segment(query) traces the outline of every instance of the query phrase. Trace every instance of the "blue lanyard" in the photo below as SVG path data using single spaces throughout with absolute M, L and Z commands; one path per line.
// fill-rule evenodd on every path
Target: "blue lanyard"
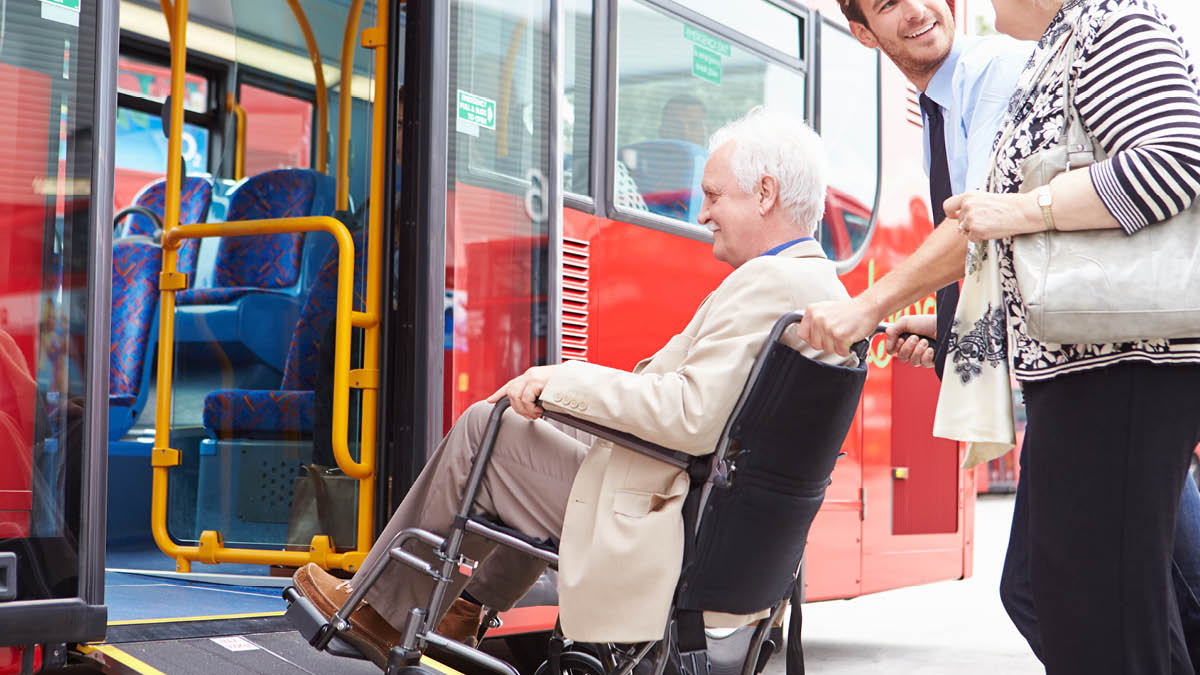
M 792 246 L 805 241 L 813 241 L 813 237 L 804 237 L 786 242 L 775 247 L 761 254 L 761 256 L 774 256 Z

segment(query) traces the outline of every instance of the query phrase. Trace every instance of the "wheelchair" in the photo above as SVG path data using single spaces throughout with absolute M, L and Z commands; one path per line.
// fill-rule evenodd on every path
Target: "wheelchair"
M 703 611 L 748 615 L 770 608 L 768 616 L 755 624 L 740 671 L 744 675 L 760 672 L 777 646 L 769 637 L 790 602 L 800 604 L 798 577 L 809 528 L 822 502 L 842 445 L 858 407 L 866 377 L 868 338 L 852 346 L 859 363 L 852 367 L 812 361 L 791 346 L 787 329 L 804 317 L 798 311 L 779 318 L 759 352 L 741 394 L 711 455 L 688 455 L 566 414 L 548 410 L 543 415 L 687 471 L 691 485 L 683 505 L 685 536 L 683 566 L 662 640 L 632 645 L 575 645 L 555 627 L 545 663 L 536 672 L 581 675 L 707 675 L 711 672 Z M 516 669 L 500 659 L 436 633 L 436 608 L 441 607 L 452 576 L 463 561 L 459 548 L 468 533 L 511 547 L 557 568 L 558 556 L 555 547 L 471 514 L 475 496 L 482 482 L 508 399 L 499 400 L 492 411 L 453 526 L 445 537 L 415 527 L 402 531 L 341 608 L 329 621 L 292 587 L 284 590 L 289 620 L 314 647 L 335 655 L 364 658 L 337 634 L 350 628 L 348 618 L 388 563 L 407 564 L 436 580 L 427 605 L 412 609 L 401 632 L 403 641 L 391 650 L 385 672 L 389 675 L 432 673 L 418 664 L 423 651 L 429 647 L 470 665 L 474 670 L 519 675 Z M 434 549 L 439 564 L 432 564 L 402 548 L 409 541 L 423 542 Z M 802 669 L 798 621 L 793 620 L 789 650 L 789 673 L 794 658 Z

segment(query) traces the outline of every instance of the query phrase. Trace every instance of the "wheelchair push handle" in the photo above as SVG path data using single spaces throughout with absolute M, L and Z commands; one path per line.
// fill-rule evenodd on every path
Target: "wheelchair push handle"
M 804 311 L 800 310 L 789 313 L 782 318 L 776 323 L 768 342 L 778 341 L 786 329 L 802 321 L 805 315 Z M 877 336 L 885 333 L 893 324 L 885 322 L 876 326 L 872 333 L 863 339 L 856 342 L 851 346 L 851 350 L 857 353 L 861 350 L 860 357 L 864 356 L 867 348 L 872 340 Z M 907 332 L 903 332 L 898 335 L 900 340 L 906 340 L 911 337 L 915 336 L 928 341 L 931 348 L 938 349 L 938 340 L 934 338 Z

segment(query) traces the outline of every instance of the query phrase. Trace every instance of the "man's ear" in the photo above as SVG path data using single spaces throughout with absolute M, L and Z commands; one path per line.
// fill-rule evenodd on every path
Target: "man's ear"
M 766 216 L 779 203 L 779 187 L 777 179 L 773 176 L 765 173 L 760 179 L 758 187 L 759 204 L 758 208 L 760 215 Z
M 849 21 L 849 28 L 856 39 L 865 47 L 873 49 L 877 48 L 879 44 L 872 31 L 864 24 L 854 21 Z

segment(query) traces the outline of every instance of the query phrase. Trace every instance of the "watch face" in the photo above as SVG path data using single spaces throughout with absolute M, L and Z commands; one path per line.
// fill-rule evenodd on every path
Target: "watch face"
M 1052 197 L 1050 191 L 1045 189 L 1039 189 L 1037 196 L 1037 202 L 1039 206 L 1050 206 L 1052 203 Z

